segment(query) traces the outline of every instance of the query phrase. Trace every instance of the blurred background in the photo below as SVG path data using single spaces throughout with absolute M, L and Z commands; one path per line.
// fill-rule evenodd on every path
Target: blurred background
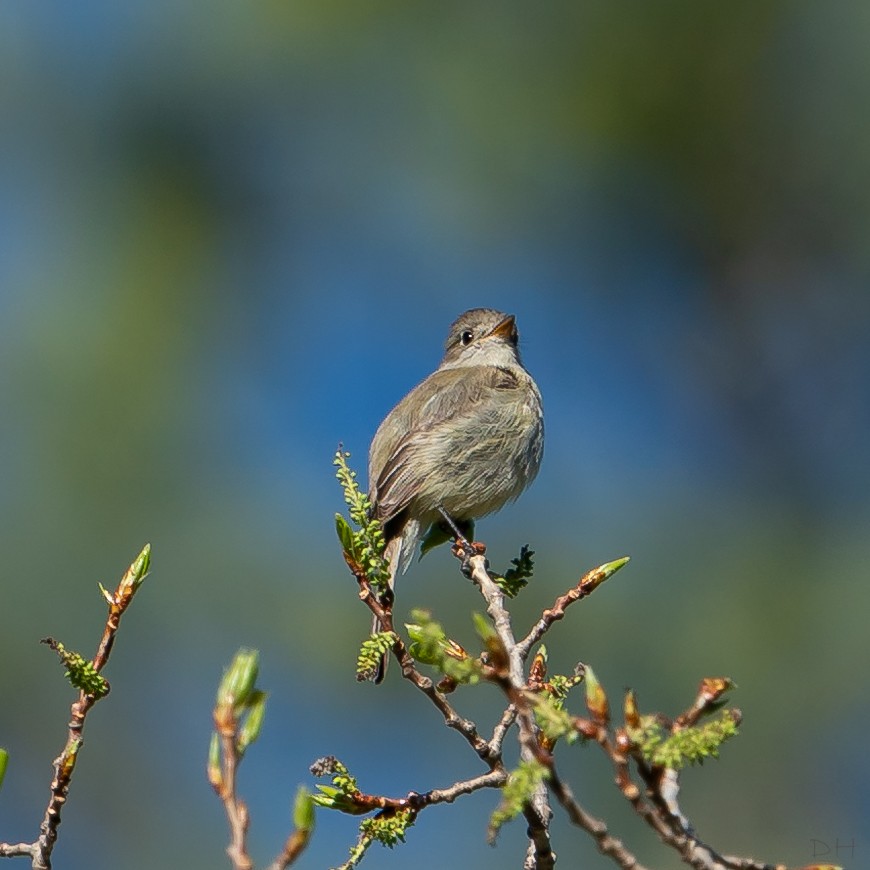
M 54 656 L 37 642 L 47 634 L 90 654 L 105 618 L 96 583 L 112 586 L 146 541 L 153 543 L 153 573 L 125 619 L 108 671 L 112 695 L 92 713 L 55 856 L 58 868 L 227 867 L 224 812 L 203 777 L 214 691 L 223 668 L 241 644 L 261 649 L 261 684 L 272 693 L 263 736 L 243 764 L 239 789 L 252 808 L 251 852 L 263 865 L 288 834 L 291 798 L 318 755 L 338 754 L 369 792 L 424 791 L 481 772 L 476 758 L 393 669 L 380 689 L 354 682 L 355 654 L 370 625 L 336 544 L 332 515 L 343 506 L 330 458 L 341 440 L 364 480 L 368 441 L 387 410 L 438 363 L 448 324 L 465 308 L 485 305 L 517 314 L 524 358 L 544 394 L 548 441 L 540 478 L 521 500 L 477 527 L 497 568 L 528 542 L 537 552 L 537 576 L 514 610 L 518 631 L 590 567 L 627 553 L 633 562 L 558 625 L 547 642 L 555 672 L 590 662 L 615 701 L 631 685 L 645 710 L 681 711 L 704 675 L 730 675 L 745 726 L 718 761 L 684 775 L 683 804 L 702 838 L 724 851 L 797 866 L 821 859 L 851 866 L 866 859 L 870 767 L 866 747 L 870 535 L 868 279 L 870 275 L 870 8 L 864 2 L 584 3 L 521 4 L 87 2 L 0 5 L 0 552 L 2 561 L 0 742 L 12 755 L 0 802 L 0 840 L 34 839 L 73 697 Z M 517 867 L 525 828 L 515 822 L 490 850 L 484 828 L 498 795 L 486 792 L 422 814 L 401 850 L 374 849 L 365 867 Z M 618 796 L 596 750 L 574 748 L 559 757 L 581 800 L 653 868 L 678 866 Z M 443 547 L 402 577 L 396 612 L 424 605 L 469 646 L 478 598 Z M 355 838 L 355 820 L 324 812 L 302 867 L 337 867 Z M 611 867 L 557 811 L 554 832 L 561 866 Z M 496 691 L 484 688 L 454 698 L 488 733 L 500 708 Z

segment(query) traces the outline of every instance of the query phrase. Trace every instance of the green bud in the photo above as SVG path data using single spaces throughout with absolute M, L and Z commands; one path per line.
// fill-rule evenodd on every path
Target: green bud
M 151 555 L 151 546 L 149 542 L 144 547 L 131 566 L 130 572 L 132 576 L 132 581 L 137 588 L 144 579 L 150 569 Z
M 118 603 L 128 603 L 130 598 L 138 589 L 147 574 L 150 567 L 151 551 L 150 544 L 146 544 L 140 553 L 126 571 L 118 587 L 117 593 L 119 597 Z M 112 600 L 101 587 L 104 596 L 108 600 Z
M 630 560 L 630 556 L 625 556 L 601 565 L 598 570 L 602 571 L 605 575 L 605 579 L 607 579 L 627 564 Z
M 586 666 L 585 671 L 586 701 L 587 709 L 597 724 L 607 724 L 609 720 L 609 706 L 605 691 L 597 679 L 591 667 Z
M 630 561 L 630 557 L 626 556 L 603 564 L 587 573 L 581 580 L 579 585 L 584 596 L 589 594 L 626 564 Z
M 0 787 L 2 787 L 3 780 L 5 776 L 6 771 L 8 762 L 8 754 L 6 750 L 0 748 Z
M 220 743 L 220 739 L 217 732 L 213 732 L 210 743 L 208 756 L 207 769 L 208 782 L 217 790 L 221 788 L 223 783 L 222 773 Z
M 237 710 L 246 705 L 253 691 L 258 674 L 258 651 L 241 648 L 236 654 L 231 664 L 224 674 L 217 693 L 217 706 L 229 707 Z
M 248 712 L 239 732 L 237 744 L 237 748 L 240 755 L 244 753 L 248 747 L 252 743 L 259 737 L 265 714 L 267 696 L 265 692 L 256 689 L 247 701 Z
M 315 817 L 313 797 L 311 793 L 304 786 L 300 786 L 297 791 L 294 803 L 293 814 L 293 823 L 295 828 L 302 831 L 309 832 L 313 830 L 315 822 Z
M 632 729 L 637 729 L 640 725 L 640 716 L 636 700 L 636 696 L 633 690 L 630 689 L 626 692 L 624 704 L 624 721 L 627 728 Z

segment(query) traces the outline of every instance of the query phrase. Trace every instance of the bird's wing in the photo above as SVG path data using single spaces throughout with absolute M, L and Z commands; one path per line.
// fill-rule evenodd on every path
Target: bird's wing
M 386 523 L 405 509 L 419 488 L 419 482 L 431 473 L 434 457 L 433 438 L 437 439 L 437 429 L 443 428 L 446 433 L 462 423 L 463 418 L 472 419 L 476 408 L 484 398 L 515 389 L 519 386 L 518 376 L 508 369 L 491 366 L 483 366 L 478 368 L 437 370 L 413 390 L 393 409 L 378 429 L 370 449 L 370 493 L 377 518 Z

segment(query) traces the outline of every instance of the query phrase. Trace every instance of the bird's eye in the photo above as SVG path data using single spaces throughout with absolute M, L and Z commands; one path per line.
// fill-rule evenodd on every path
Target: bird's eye
M 470 344 L 473 338 L 473 332 L 470 330 L 464 330 L 460 335 L 460 341 L 463 346 L 466 346 Z

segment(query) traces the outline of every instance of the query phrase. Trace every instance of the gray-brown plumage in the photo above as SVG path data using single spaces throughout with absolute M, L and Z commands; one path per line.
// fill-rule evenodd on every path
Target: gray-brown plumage
M 437 508 L 442 507 L 456 523 L 473 520 L 495 511 L 521 494 L 538 473 L 543 450 L 543 423 L 541 397 L 536 384 L 521 363 L 517 347 L 518 337 L 514 317 L 491 309 L 479 308 L 466 311 L 451 325 L 444 356 L 437 370 L 410 392 L 384 419 L 373 438 L 369 455 L 369 493 L 375 515 L 384 527 L 392 583 L 397 573 L 406 570 L 423 535 L 442 518 Z

